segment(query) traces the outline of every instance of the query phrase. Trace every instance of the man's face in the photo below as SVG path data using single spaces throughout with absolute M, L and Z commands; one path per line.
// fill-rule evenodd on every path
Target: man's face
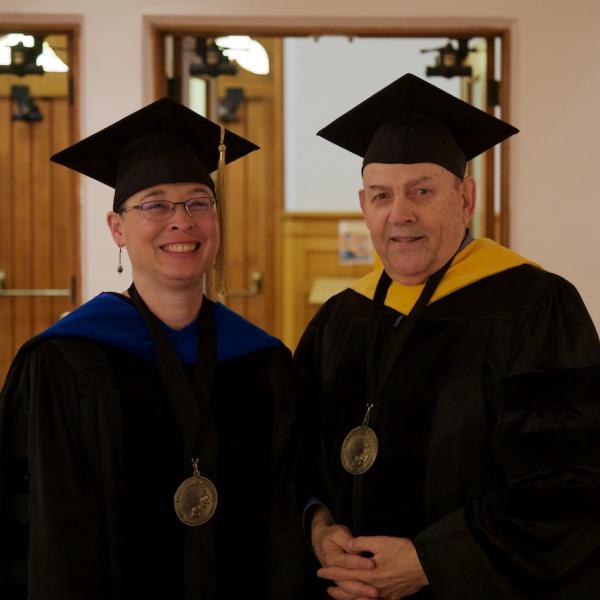
M 364 189 L 359 192 L 361 208 L 375 248 L 380 257 L 387 272 L 393 280 L 406 285 L 415 285 L 423 282 L 446 263 L 458 249 L 474 210 L 475 198 L 475 185 L 471 178 L 460 179 L 442 167 L 431 163 L 403 164 L 370 163 L 363 170 Z

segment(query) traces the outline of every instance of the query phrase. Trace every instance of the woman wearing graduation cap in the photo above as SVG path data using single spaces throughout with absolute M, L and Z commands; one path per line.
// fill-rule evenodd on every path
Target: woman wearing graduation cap
M 107 215 L 108 225 L 119 250 L 127 247 L 134 281 L 125 293 L 102 293 L 24 345 L 11 368 L 0 402 L 0 596 L 4 598 L 68 599 L 123 598 L 300 598 L 303 545 L 299 535 L 293 483 L 295 458 L 294 389 L 288 350 L 272 337 L 205 295 L 205 290 L 224 291 L 222 206 L 209 173 L 258 147 L 166 98 L 138 111 L 54 156 L 52 160 L 115 187 L 113 210 Z

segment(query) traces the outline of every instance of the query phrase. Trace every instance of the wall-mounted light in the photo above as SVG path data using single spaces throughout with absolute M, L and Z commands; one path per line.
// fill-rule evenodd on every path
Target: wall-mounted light
M 229 59 L 218 45 L 214 39 L 210 38 L 198 38 L 196 41 L 195 53 L 200 62 L 193 62 L 190 66 L 189 70 L 190 74 L 196 76 L 207 75 L 213 77 L 217 77 L 221 75 L 235 75 L 237 72 L 237 65 Z
M 269 74 L 270 68 L 268 55 L 264 47 L 257 41 L 248 36 L 225 36 L 215 39 L 216 43 L 222 50 L 224 55 L 233 60 L 242 68 L 257 75 L 265 75 Z
M 226 89 L 226 94 L 224 98 L 220 98 L 218 102 L 218 116 L 220 121 L 225 122 L 235 122 L 241 120 L 238 114 L 238 110 L 245 97 L 243 88 L 233 88 L 231 87 Z
M 447 78 L 458 77 L 470 77 L 472 74 L 472 68 L 467 65 L 463 65 L 463 63 L 470 52 L 475 52 L 476 50 L 470 49 L 468 46 L 469 39 L 458 39 L 458 48 L 449 40 L 445 46 L 438 48 L 421 50 L 422 53 L 431 52 L 437 52 L 436 62 L 435 66 L 428 66 L 426 69 L 426 76 L 442 76 Z
M 12 121 L 17 121 L 17 120 L 30 122 L 43 120 L 43 117 L 33 99 L 30 95 L 29 86 L 17 86 L 15 85 L 11 87 L 11 97 L 15 100 L 17 111 L 12 116 Z

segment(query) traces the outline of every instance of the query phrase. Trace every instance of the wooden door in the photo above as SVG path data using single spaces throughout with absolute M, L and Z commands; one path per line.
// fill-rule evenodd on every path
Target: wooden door
M 477 201 L 471 229 L 476 237 L 487 237 L 501 243 L 505 243 L 506 236 L 502 230 L 503 223 L 501 212 L 502 208 L 500 182 L 497 178 L 497 167 L 496 163 L 500 158 L 500 149 L 496 147 L 471 160 L 468 167 L 468 172 L 475 180 L 477 187 Z M 465 64 L 472 67 L 472 76 L 462 80 L 462 98 L 471 104 L 484 111 L 496 116 L 501 116 L 496 110 L 498 99 L 490 97 L 490 92 L 496 94 L 501 82 L 495 79 L 495 61 L 496 57 L 495 44 L 496 37 L 481 38 L 470 40 L 469 45 L 474 51 L 468 55 Z
M 226 128 L 258 144 L 261 149 L 227 166 L 225 182 L 226 197 L 225 202 L 226 257 L 231 292 L 223 301 L 234 310 L 264 329 L 280 337 L 281 333 L 280 271 L 281 257 L 280 221 L 283 210 L 283 110 L 282 37 L 253 37 L 263 45 L 269 56 L 271 72 L 267 75 L 255 75 L 239 67 L 237 75 L 212 78 L 205 75 L 206 87 L 203 100 L 196 105 L 191 99 L 189 66 L 192 57 L 190 53 L 196 37 L 211 37 L 215 33 L 191 32 L 186 28 L 186 33 L 154 32 L 154 92 L 156 99 L 168 95 L 218 122 L 218 100 L 226 97 L 228 88 L 237 88 L 243 91 L 244 98 L 237 111 L 237 120 L 221 122 Z
M 69 74 L 64 73 L 60 86 L 56 77 L 42 79 L 48 75 L 23 77 L 15 81 L 12 76 L 0 75 L 0 270 L 5 275 L 0 292 L 0 385 L 4 380 L 9 364 L 17 350 L 25 341 L 57 320 L 62 313 L 72 309 L 78 296 L 77 285 L 79 278 L 79 211 L 76 189 L 76 177 L 71 171 L 50 163 L 49 156 L 72 143 L 72 104 L 69 98 Z M 9 91 L 15 83 L 28 86 L 43 118 L 38 121 L 13 120 L 11 116 L 19 110 Z M 39 290 L 65 290 L 66 296 L 36 296 Z M 2 294 L 21 289 L 25 294 L 15 297 Z
M 269 54 L 271 69 L 269 75 L 255 75 L 240 68 L 236 76 L 220 76 L 217 81 L 217 97 L 224 98 L 229 87 L 243 89 L 244 99 L 238 109 L 238 121 L 222 123 L 225 127 L 256 143 L 261 149 L 226 167 L 225 194 L 225 205 L 226 254 L 231 294 L 224 300 L 227 305 L 259 326 L 280 336 L 276 310 L 280 303 L 275 296 L 279 286 L 277 260 L 280 254 L 277 232 L 282 204 L 282 156 L 281 147 L 282 129 L 278 120 L 282 117 L 280 104 L 282 81 L 280 68 L 282 39 L 272 38 L 255 38 L 263 44 Z

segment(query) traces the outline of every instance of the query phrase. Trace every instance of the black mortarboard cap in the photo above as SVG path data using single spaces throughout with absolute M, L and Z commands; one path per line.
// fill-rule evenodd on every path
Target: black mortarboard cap
M 198 182 L 208 184 L 214 191 L 214 184 L 209 174 L 218 168 L 221 127 L 186 107 L 168 98 L 164 98 L 152 103 L 58 153 L 51 157 L 52 161 L 61 164 L 99 181 L 115 189 L 113 208 L 117 208 L 134 193 L 152 186 L 165 183 Z M 255 144 L 225 129 L 224 142 L 226 147 L 225 162 L 229 163 L 259 148 Z
M 406 74 L 347 112 L 318 132 L 319 136 L 364 158 L 363 167 L 372 162 L 387 163 L 412 163 L 429 162 L 440 165 L 459 177 L 464 177 L 466 162 L 517 132 L 515 127 L 459 99 L 412 74 Z

